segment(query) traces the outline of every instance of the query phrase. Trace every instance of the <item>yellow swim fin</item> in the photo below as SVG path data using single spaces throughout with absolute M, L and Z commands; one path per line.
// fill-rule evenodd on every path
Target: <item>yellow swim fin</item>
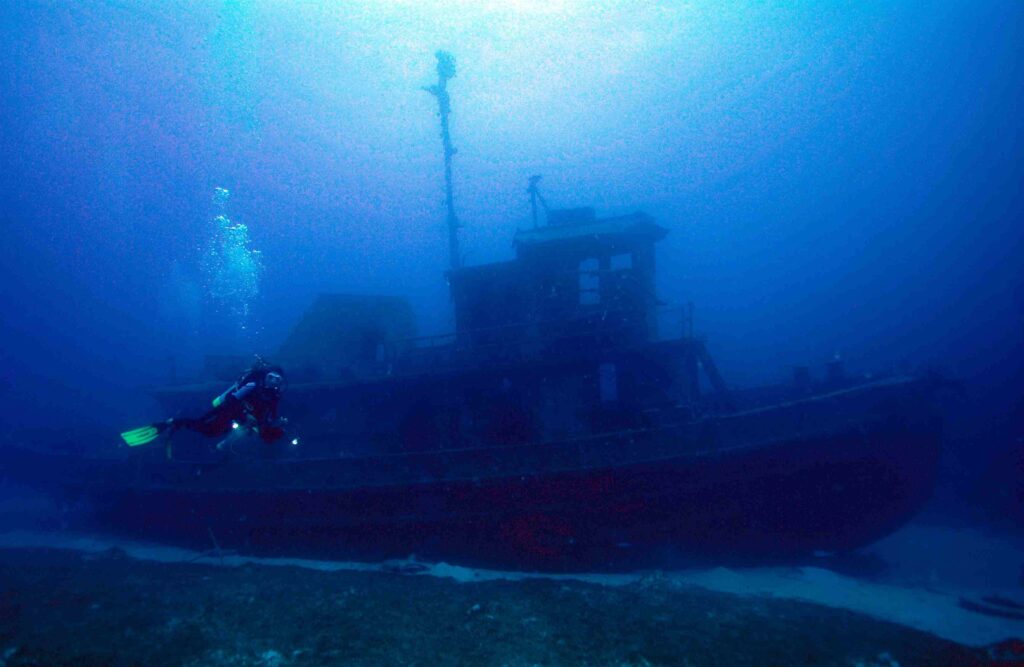
M 124 432 L 120 434 L 121 437 L 126 444 L 131 447 L 147 444 L 157 439 L 165 429 L 166 424 L 153 424 Z

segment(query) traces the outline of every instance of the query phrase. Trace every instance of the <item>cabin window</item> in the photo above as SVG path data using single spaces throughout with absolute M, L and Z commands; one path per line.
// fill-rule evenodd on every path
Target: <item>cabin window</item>
M 580 262 L 579 267 L 579 301 L 581 305 L 592 305 L 600 303 L 600 286 L 599 263 L 596 258 L 589 258 Z
M 384 334 L 377 330 L 362 331 L 359 352 L 359 359 L 362 361 L 383 361 L 385 352 Z
M 600 398 L 602 402 L 613 402 L 618 400 L 617 371 L 616 365 L 612 363 L 602 363 L 599 367 L 599 386 Z
M 613 271 L 633 269 L 633 258 L 632 253 L 623 253 L 621 254 L 613 255 L 610 259 L 610 269 Z
M 377 358 L 377 345 L 382 342 L 382 337 L 380 331 L 363 331 L 359 338 L 359 361 L 370 362 Z

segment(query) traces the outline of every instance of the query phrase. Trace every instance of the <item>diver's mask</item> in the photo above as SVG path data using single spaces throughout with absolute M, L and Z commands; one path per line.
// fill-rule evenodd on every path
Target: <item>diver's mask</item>
M 284 379 L 283 375 L 275 371 L 268 372 L 264 379 L 264 383 L 265 387 L 275 390 L 280 390 L 283 385 Z

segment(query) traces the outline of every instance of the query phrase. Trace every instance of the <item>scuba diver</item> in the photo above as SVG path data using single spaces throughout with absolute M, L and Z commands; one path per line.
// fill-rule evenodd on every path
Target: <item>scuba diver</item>
M 170 435 L 181 429 L 187 429 L 209 437 L 223 437 L 242 427 L 257 433 L 264 442 L 273 443 L 284 435 L 283 425 L 288 421 L 278 416 L 278 406 L 285 376 L 281 367 L 269 364 L 258 357 L 256 363 L 242 374 L 234 384 L 213 400 L 211 410 L 197 418 L 175 418 L 121 433 L 123 441 L 131 447 L 147 444 L 165 434 Z

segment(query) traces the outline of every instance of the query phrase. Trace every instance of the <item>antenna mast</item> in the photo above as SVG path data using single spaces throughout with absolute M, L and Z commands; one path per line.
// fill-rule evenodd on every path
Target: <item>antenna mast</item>
M 542 177 L 539 175 L 534 175 L 529 178 L 529 184 L 527 192 L 530 194 L 531 204 L 531 212 L 533 227 L 537 228 L 538 224 L 537 205 L 538 199 L 542 205 L 546 216 L 549 214 L 549 209 L 546 201 L 540 193 L 538 185 Z
M 454 208 L 452 177 L 451 158 L 457 151 L 452 147 L 449 128 L 450 98 L 446 87 L 449 80 L 455 76 L 456 72 L 455 60 L 454 56 L 443 50 L 436 51 L 437 62 L 438 84 L 422 88 L 435 96 L 438 102 L 439 114 L 441 122 L 441 132 L 444 154 L 444 170 L 446 194 L 447 223 L 448 227 L 450 262 L 451 269 L 458 269 L 461 264 L 459 253 L 457 231 L 460 226 Z

